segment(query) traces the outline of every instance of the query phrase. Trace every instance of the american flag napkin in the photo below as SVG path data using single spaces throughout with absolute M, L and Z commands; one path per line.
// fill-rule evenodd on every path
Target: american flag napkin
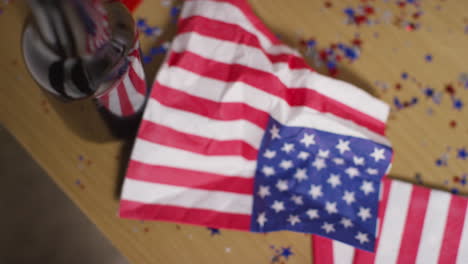
M 435 263 L 445 263 L 449 264 L 456 263 L 468 263 L 468 212 L 467 207 L 468 199 L 438 190 L 433 190 L 396 180 L 384 179 L 379 211 L 380 234 L 378 238 L 376 253 L 365 252 L 339 242 L 317 236 L 312 236 L 313 246 L 313 263 L 317 264 L 388 263 L 422 263 L 426 264 Z
M 165 63 L 157 75 L 135 143 L 121 195 L 120 216 L 128 218 L 170 221 L 216 227 L 264 232 L 286 230 L 319 234 L 370 251 L 374 249 L 380 181 L 391 163 L 392 151 L 384 132 L 389 109 L 387 105 L 350 84 L 320 75 L 310 68 L 297 52 L 282 44 L 258 19 L 244 0 L 189 0 L 184 3 L 176 35 Z

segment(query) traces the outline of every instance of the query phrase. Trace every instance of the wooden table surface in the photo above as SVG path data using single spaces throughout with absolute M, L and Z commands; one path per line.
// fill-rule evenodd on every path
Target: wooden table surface
M 357 37 L 362 41 L 359 58 L 351 62 L 345 59 L 339 63 L 337 77 L 353 83 L 373 93 L 392 106 L 387 133 L 393 144 L 395 155 L 391 176 L 437 188 L 468 194 L 465 184 L 468 173 L 468 159 L 464 150 L 468 150 L 468 77 L 461 76 L 467 70 L 468 24 L 468 2 L 461 0 L 443 1 L 423 1 L 419 7 L 409 3 L 401 7 L 394 1 L 364 1 L 250 0 L 254 10 L 273 32 L 279 35 L 288 44 L 305 52 L 301 40 L 315 39 L 319 50 L 341 43 L 348 46 Z M 132 263 L 311 263 L 310 236 L 291 232 L 278 232 L 265 235 L 223 230 L 218 234 L 205 228 L 169 223 L 125 220 L 117 218 L 118 194 L 132 140 L 113 139 L 90 102 L 65 105 L 52 100 L 41 91 L 29 75 L 22 60 L 20 45 L 21 31 L 28 12 L 24 1 L 3 1 L 0 5 L 0 122 L 12 133 L 64 191 Z M 135 18 L 145 18 L 148 24 L 162 28 L 165 33 L 159 38 L 140 35 L 144 52 L 170 39 L 175 28 L 168 4 L 179 4 L 168 1 L 146 0 L 135 12 Z M 366 17 L 368 24 L 348 23 L 344 9 L 349 7 L 356 10 L 367 2 L 373 9 Z M 150 81 L 153 77 L 164 55 L 157 55 L 145 68 Z M 281 255 L 288 248 L 294 253 L 287 258 Z M 404 106 L 399 110 L 394 100 L 400 101 Z M 408 21 L 418 24 L 413 30 Z M 321 72 L 327 72 L 326 67 L 317 67 Z

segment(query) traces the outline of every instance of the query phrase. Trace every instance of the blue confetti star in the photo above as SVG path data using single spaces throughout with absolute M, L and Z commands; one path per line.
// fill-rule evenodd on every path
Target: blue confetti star
M 212 236 L 219 235 L 221 234 L 219 229 L 215 228 L 206 228 L 210 231 L 210 235 Z
M 141 18 L 137 19 L 137 27 L 142 28 L 146 27 L 147 25 L 145 19 Z
M 408 77 L 408 73 L 404 72 L 401 74 L 402 79 L 407 79 Z
M 351 8 L 346 8 L 344 11 L 344 13 L 350 17 L 354 17 L 355 13 L 355 11 Z
M 453 99 L 453 107 L 458 110 L 461 110 L 463 107 L 463 102 L 459 99 Z
M 438 166 L 442 166 L 446 164 L 445 163 L 442 159 L 437 159 L 436 162 L 437 167 Z
M 292 252 L 290 247 L 286 247 L 288 248 L 282 248 L 281 256 L 285 257 L 287 260 L 289 256 L 293 255 L 293 252 Z
M 452 188 L 451 191 L 451 193 L 456 194 L 460 193 L 459 192 L 459 189 L 457 188 Z
M 307 46 L 310 47 L 314 47 L 316 45 L 316 41 L 314 40 L 308 40 L 306 43 Z
M 432 97 L 434 94 L 434 90 L 431 88 L 429 87 L 425 89 L 424 92 L 427 97 Z
M 425 57 L 425 59 L 427 62 L 431 62 L 433 58 L 431 54 L 427 54 Z
M 460 148 L 462 149 L 458 149 L 458 158 L 465 160 L 468 156 L 468 153 L 466 149 L 464 148 Z

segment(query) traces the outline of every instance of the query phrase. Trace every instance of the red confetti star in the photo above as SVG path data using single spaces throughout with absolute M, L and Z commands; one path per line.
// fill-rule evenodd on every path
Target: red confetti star
M 367 22 L 367 17 L 362 15 L 358 15 L 357 17 L 356 15 L 354 19 L 356 24 L 359 25 L 363 23 Z
M 370 6 L 366 6 L 364 9 L 365 14 L 370 15 L 374 14 L 374 8 Z
M 331 2 L 330 1 L 326 1 L 325 3 L 325 7 L 327 8 L 331 8 L 333 6 Z
M 352 44 L 356 46 L 361 47 L 362 43 L 362 41 L 360 39 L 356 38 L 353 40 L 352 39 Z
M 400 83 L 398 83 L 395 85 L 395 89 L 397 90 L 401 90 L 402 87 Z
M 455 90 L 452 84 L 448 84 L 447 86 L 446 84 L 445 91 L 451 95 L 454 95 L 455 94 Z
M 457 126 L 457 122 L 454 120 L 453 119 L 450 123 L 450 126 L 451 128 L 455 128 Z

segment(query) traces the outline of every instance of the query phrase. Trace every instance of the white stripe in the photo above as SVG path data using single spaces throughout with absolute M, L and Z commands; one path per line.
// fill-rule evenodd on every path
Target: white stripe
M 427 264 L 434 263 L 438 263 L 438 259 L 443 238 L 444 231 L 446 226 L 451 194 L 441 191 L 431 190 L 426 213 L 424 217 L 424 223 L 421 238 L 418 249 L 416 263 Z
M 246 31 L 256 36 L 262 48 L 267 52 L 273 55 L 282 54 L 290 54 L 296 56 L 300 56 L 298 52 L 285 45 L 274 45 L 268 37 L 267 37 L 252 24 L 241 10 L 235 6 L 229 3 L 224 3 L 212 1 L 185 1 L 180 17 L 182 20 L 194 16 L 200 16 L 226 23 L 234 24 L 241 27 Z
M 273 118 L 285 125 L 308 127 L 332 133 L 339 134 L 373 140 L 378 143 L 390 146 L 390 142 L 385 137 L 371 131 L 364 127 L 360 126 L 349 120 L 341 118 L 329 113 L 322 113 L 311 108 L 307 107 L 292 107 L 283 99 L 241 82 L 226 82 L 202 76 L 175 66 L 170 67 L 164 65 L 157 77 L 157 81 L 165 86 L 182 91 L 191 95 L 218 102 L 239 102 L 244 103 L 252 107 L 271 114 Z
M 377 252 L 376 251 L 375 263 L 396 263 L 406 220 L 412 188 L 412 184 L 405 183 L 398 181 L 392 181 L 385 214 L 385 220 L 383 223 L 381 235 Z
M 132 61 L 131 67 L 132 67 L 137 75 L 141 80 L 145 80 L 145 76 L 143 68 L 141 62 L 138 58 L 137 56 L 130 56 L 130 58 Z
M 333 243 L 333 263 L 336 264 L 352 264 L 354 259 L 355 249 L 355 248 L 343 243 L 334 240 Z
M 247 143 L 256 149 L 259 149 L 264 134 L 264 130 L 257 126 L 245 120 L 236 120 L 228 121 L 211 119 L 197 114 L 165 106 L 150 97 L 143 119 L 151 121 L 163 125 L 182 132 L 208 138 L 219 140 L 241 140 Z
M 252 209 L 253 199 L 251 195 L 239 194 L 227 192 L 201 190 L 169 185 L 140 181 L 127 178 L 122 191 L 121 199 L 149 204 L 155 204 L 186 207 L 191 208 L 213 210 L 221 212 L 250 215 Z
M 237 64 L 267 72 L 277 77 L 284 85 L 290 89 L 299 88 L 307 88 L 340 102 L 346 105 L 381 121 L 385 122 L 389 113 L 389 107 L 381 101 L 371 96 L 362 90 L 348 83 L 330 78 L 309 70 L 310 69 L 290 69 L 287 63 L 271 63 L 261 50 L 248 46 L 231 42 L 203 36 L 195 32 L 187 32 L 189 33 L 179 34 L 175 39 L 171 47 L 174 52 L 190 51 L 211 60 L 229 64 Z
M 464 264 L 468 263 L 468 207 L 466 210 L 465 217 L 463 225 L 463 230 L 461 236 L 459 245 L 457 258 L 456 263 L 459 264 Z
M 137 138 L 135 142 L 134 148 L 131 159 L 147 164 L 165 166 L 206 172 L 220 174 L 227 176 L 233 176 L 249 178 L 254 178 L 257 161 L 250 161 L 240 156 L 207 156 L 179 149 L 161 145 Z
M 119 98 L 118 91 L 117 92 L 118 86 L 114 86 L 110 91 L 108 95 L 109 99 L 108 101 L 109 103 L 108 109 L 114 114 L 118 116 L 122 116 L 122 112 Z
M 124 78 L 123 79 L 123 84 L 128 97 L 130 102 L 132 105 L 135 112 L 138 112 L 142 106 L 144 102 L 145 97 L 136 90 L 135 86 L 131 81 L 128 74 L 125 74 Z

